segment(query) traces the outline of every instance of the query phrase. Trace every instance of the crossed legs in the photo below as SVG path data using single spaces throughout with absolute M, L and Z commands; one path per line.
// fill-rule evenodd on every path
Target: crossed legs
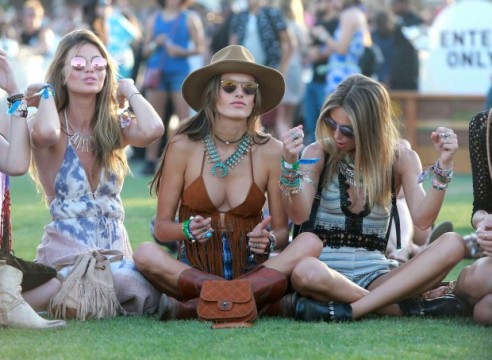
M 436 286 L 457 263 L 463 258 L 465 250 L 461 236 L 455 233 L 446 233 L 409 261 L 397 268 L 381 276 L 371 283 L 367 290 L 360 287 L 337 272 L 316 259 L 304 259 L 295 267 L 291 278 L 294 289 L 304 296 L 313 298 L 319 301 L 333 301 L 349 303 L 352 308 L 353 320 L 373 312 L 391 315 L 400 315 L 401 313 L 396 305 L 390 305 L 420 294 Z M 316 237 L 313 233 L 309 235 Z

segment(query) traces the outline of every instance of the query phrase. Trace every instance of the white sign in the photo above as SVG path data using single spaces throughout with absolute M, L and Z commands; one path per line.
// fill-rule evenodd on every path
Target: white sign
M 420 81 L 419 88 L 420 92 L 427 94 L 485 95 L 492 83 L 492 23 L 489 16 L 492 12 L 492 3 L 484 0 L 462 0 L 447 7 L 438 15 L 429 31 L 429 41 L 428 52 L 421 52 L 420 75 Z

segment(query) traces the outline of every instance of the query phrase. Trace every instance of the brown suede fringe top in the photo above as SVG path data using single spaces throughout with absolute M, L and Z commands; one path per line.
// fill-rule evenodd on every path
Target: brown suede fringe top
M 205 160 L 205 156 L 202 164 L 201 175 L 190 184 L 183 192 L 179 212 L 179 221 L 183 222 L 191 216 L 200 215 L 206 218 L 211 216 L 212 222 L 211 226 L 214 230 L 212 238 L 203 243 L 185 241 L 186 255 L 191 265 L 203 271 L 223 277 L 222 254 L 223 256 L 222 234 L 226 235 L 232 255 L 232 264 L 233 278 L 240 276 L 249 270 L 250 266 L 248 260 L 249 254 L 247 233 L 262 221 L 263 215 L 262 210 L 266 199 L 265 195 L 254 181 L 252 156 L 249 152 L 251 168 L 252 184 L 249 190 L 248 195 L 243 203 L 234 208 L 224 212 L 224 223 L 220 224 L 220 213 L 211 201 L 207 191 L 203 177 L 203 171 Z M 255 256 L 254 260 L 259 263 L 268 260 L 268 255 Z

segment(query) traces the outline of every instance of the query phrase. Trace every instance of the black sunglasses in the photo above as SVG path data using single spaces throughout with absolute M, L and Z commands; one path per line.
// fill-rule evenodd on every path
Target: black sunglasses
M 253 81 L 239 81 L 228 79 L 224 79 L 226 80 L 221 80 L 221 85 L 223 90 L 227 93 L 233 93 L 237 88 L 238 84 L 240 84 L 242 89 L 245 94 L 250 95 L 254 95 L 256 92 L 259 86 L 260 85 Z
M 334 132 L 338 129 L 342 135 L 346 136 L 345 137 L 353 139 L 355 135 L 354 134 L 353 127 L 351 126 L 345 125 L 341 125 L 337 124 L 334 120 L 329 117 L 325 116 L 327 117 L 324 117 L 324 120 L 333 132 Z

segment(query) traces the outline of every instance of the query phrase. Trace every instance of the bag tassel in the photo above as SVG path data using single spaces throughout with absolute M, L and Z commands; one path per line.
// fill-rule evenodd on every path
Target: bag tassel
M 75 318 L 83 321 L 93 319 L 100 319 L 106 317 L 113 317 L 126 312 L 118 301 L 113 284 L 109 285 L 97 280 L 93 277 L 89 279 L 86 274 L 95 271 L 98 266 L 108 266 L 110 265 L 99 265 L 99 254 L 95 253 L 79 255 L 75 264 L 56 295 L 52 299 L 48 308 L 48 314 L 56 318 Z M 72 299 L 76 299 L 76 308 L 67 307 L 73 303 Z

